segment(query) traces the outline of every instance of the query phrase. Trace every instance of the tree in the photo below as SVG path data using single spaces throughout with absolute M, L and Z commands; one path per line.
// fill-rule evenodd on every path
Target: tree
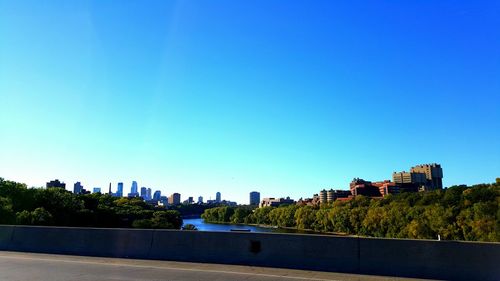
M 297 209 L 294 216 L 295 218 L 295 223 L 298 229 L 313 229 L 315 221 L 316 221 L 316 210 L 312 207 L 308 206 L 304 206 L 304 207 Z
M 24 210 L 21 212 L 17 212 L 16 215 L 16 224 L 21 225 L 31 225 L 32 223 L 32 221 L 31 212 L 27 211 L 28 210 Z
M 255 210 L 252 216 L 252 221 L 257 224 L 264 224 L 262 225 L 270 224 L 271 222 L 270 217 L 269 215 L 271 211 L 275 209 L 274 207 L 263 207 Z
M 2 197 L 0 197 L 0 224 L 11 224 L 15 222 L 15 216 L 10 199 Z
M 153 224 L 151 220 L 149 219 L 138 219 L 133 221 L 132 226 L 133 228 L 137 228 L 148 229 L 153 228 Z
M 157 211 L 153 213 L 153 217 L 151 219 L 152 227 L 155 228 L 178 229 L 180 229 L 182 225 L 182 218 L 180 217 L 180 213 L 176 211 L 168 210 L 170 211 Z
M 51 213 L 46 210 L 42 207 L 40 208 L 36 208 L 31 214 L 32 224 L 35 225 L 52 225 L 53 223 L 53 217 Z
M 248 216 L 252 213 L 251 210 L 242 208 L 236 208 L 234 211 L 233 215 L 230 218 L 231 223 L 235 223 L 236 224 L 240 223 L 244 223 L 247 216 Z

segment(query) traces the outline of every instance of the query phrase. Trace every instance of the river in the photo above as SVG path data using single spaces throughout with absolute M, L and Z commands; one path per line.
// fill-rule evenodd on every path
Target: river
M 195 226 L 200 231 L 221 231 L 225 232 L 233 230 L 249 230 L 252 232 L 272 232 L 276 229 L 271 228 L 267 228 L 254 226 L 235 224 L 222 224 L 206 223 L 203 219 L 199 218 L 187 218 L 183 220 L 184 225 L 191 224 Z
M 273 228 L 261 227 L 249 225 L 235 224 L 224 224 L 206 223 L 203 219 L 199 218 L 184 218 L 183 221 L 184 225 L 189 224 L 193 225 L 200 231 L 218 231 L 227 232 L 233 230 L 250 230 L 250 232 L 268 232 L 291 233 L 298 233 L 317 234 L 321 234 L 317 232 L 296 230 L 297 229 L 289 229 Z

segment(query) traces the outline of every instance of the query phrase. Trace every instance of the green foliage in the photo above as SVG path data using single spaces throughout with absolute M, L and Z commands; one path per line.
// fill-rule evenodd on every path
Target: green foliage
M 313 208 L 309 206 L 305 206 L 302 208 L 298 208 L 295 212 L 294 216 L 295 220 L 295 225 L 296 225 L 298 229 L 313 229 L 314 224 L 316 219 L 316 213 L 317 211 Z
M 167 211 L 162 208 L 154 208 L 138 198 L 118 198 L 105 194 L 92 194 L 76 195 L 61 188 L 50 188 L 46 189 L 36 188 L 28 188 L 23 184 L 5 180 L 0 177 L 0 224 L 45 225 L 70 226 L 115 227 L 160 228 L 172 228 L 179 229 L 182 224 L 182 219 L 178 211 Z
M 182 225 L 182 219 L 179 212 L 177 211 L 169 210 L 167 211 L 157 211 L 153 213 L 153 217 L 151 219 L 152 227 L 155 228 L 178 229 L 180 229 Z
M 0 224 L 10 224 L 14 223 L 15 219 L 14 211 L 13 210 L 11 200 L 8 198 L 0 197 Z
M 202 215 L 201 216 L 205 221 L 210 222 L 231 222 L 230 218 L 234 215 L 235 208 L 226 206 L 222 206 L 224 207 L 217 207 L 209 209 L 206 209 Z
M 322 232 L 330 232 L 377 237 L 400 238 L 435 239 L 439 236 L 445 240 L 500 241 L 500 180 L 492 184 L 481 184 L 473 186 L 454 186 L 446 189 L 420 193 L 404 193 L 397 195 L 389 195 L 382 199 L 371 199 L 361 195 L 350 201 L 337 201 L 332 204 L 324 204 L 320 207 L 305 206 L 301 207 L 293 206 L 269 207 L 259 208 L 252 211 L 236 208 L 222 207 L 207 209 L 201 217 L 208 222 L 242 223 L 271 225 L 281 227 L 292 227 L 302 230 L 310 229 Z
M 236 208 L 234 211 L 233 215 L 230 218 L 231 223 L 235 223 L 236 224 L 245 222 L 245 218 L 251 214 L 252 212 L 251 210 L 243 208 Z
M 153 225 L 151 220 L 149 219 L 138 219 L 133 221 L 132 226 L 134 228 L 148 229 L 153 228 Z
M 51 213 L 46 210 L 42 207 L 40 208 L 36 208 L 31 214 L 31 221 L 33 225 L 51 225 L 53 222 L 53 217 Z
M 221 206 L 204 210 L 202 217 L 206 222 L 215 222 L 257 224 L 348 234 L 379 237 L 436 239 L 438 235 L 445 240 L 500 241 L 500 178 L 495 183 L 470 186 L 454 186 L 446 189 L 420 193 L 406 193 L 388 196 L 382 199 L 371 199 L 360 195 L 350 202 L 338 201 L 318 207 L 288 205 L 290 206 L 256 208 Z M 57 188 L 41 189 L 29 188 L 25 185 L 0 178 L 0 224 L 112 227 L 163 228 L 180 229 L 182 224 L 181 212 L 189 213 L 200 211 L 199 207 L 186 206 L 171 210 L 152 207 L 139 198 L 118 198 L 103 194 L 75 195 L 65 190 Z
M 264 208 L 260 208 L 256 209 L 250 217 L 249 221 L 250 221 L 256 224 L 270 224 L 269 214 L 273 209 L 273 207 L 262 207 Z

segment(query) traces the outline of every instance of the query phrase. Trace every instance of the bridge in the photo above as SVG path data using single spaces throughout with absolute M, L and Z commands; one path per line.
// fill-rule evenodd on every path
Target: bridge
M 73 274 L 83 274 L 83 269 L 95 272 L 102 272 L 101 278 L 116 271 L 133 280 L 168 279 L 175 280 L 197 280 L 204 279 L 225 280 L 354 280 L 377 280 L 378 276 L 438 279 L 457 280 L 499 280 L 500 243 L 392 239 L 385 239 L 294 234 L 209 232 L 168 230 L 110 229 L 18 226 L 0 226 L 0 256 L 0 279 L 9 281 L 8 277 L 19 273 L 18 280 L 30 270 L 53 277 L 59 274 L 69 277 Z M 59 279 L 79 279 L 63 277 Z M 165 278 L 170 275 L 176 278 Z

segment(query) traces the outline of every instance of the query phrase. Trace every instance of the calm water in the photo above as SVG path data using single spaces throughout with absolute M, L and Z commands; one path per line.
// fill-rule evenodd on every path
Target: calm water
M 231 231 L 231 229 L 240 230 L 248 229 L 252 232 L 269 232 L 290 233 L 316 234 L 321 234 L 321 233 L 310 231 L 304 231 L 292 229 L 269 228 L 254 226 L 243 225 L 233 224 L 220 224 L 206 223 L 200 218 L 184 218 L 183 220 L 184 224 L 194 224 L 199 231 L 222 231 L 224 232 Z
M 206 223 L 200 218 L 188 218 L 183 220 L 184 224 L 194 224 L 199 231 L 231 231 L 231 229 L 237 229 L 239 230 L 248 229 L 252 232 L 273 232 L 276 230 L 272 228 L 266 228 L 254 226 L 241 225 L 233 224 L 220 224 Z

